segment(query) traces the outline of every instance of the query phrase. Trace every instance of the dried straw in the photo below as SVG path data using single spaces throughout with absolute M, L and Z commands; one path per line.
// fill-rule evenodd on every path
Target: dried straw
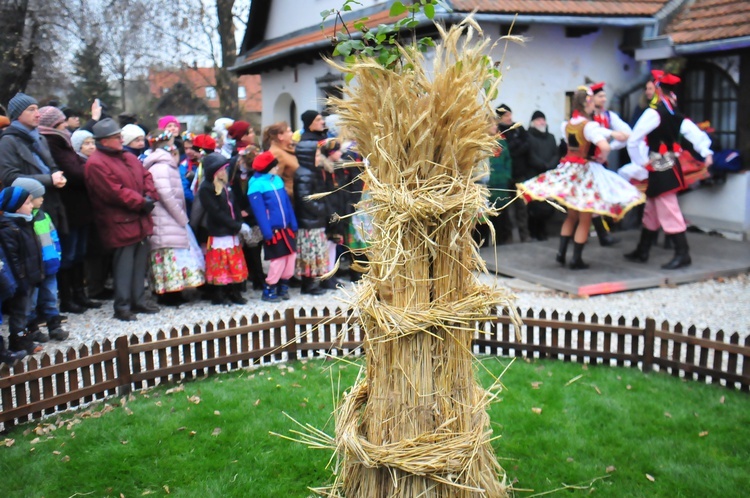
M 491 446 L 492 433 L 486 408 L 493 397 L 475 381 L 470 344 L 478 321 L 487 320 L 497 307 L 505 307 L 514 314 L 512 296 L 478 282 L 475 271 L 487 271 L 472 238 L 477 212 L 496 212 L 486 206 L 487 188 L 476 182 L 481 161 L 490 155 L 496 143 L 487 132 L 493 113 L 489 100 L 500 80 L 493 81 L 487 94 L 483 89 L 491 62 L 487 55 L 489 43 L 471 17 L 447 32 L 438 26 L 442 40 L 435 50 L 432 74 L 428 74 L 422 54 L 402 49 L 402 60 L 414 69 L 387 70 L 367 58 L 351 67 L 337 66 L 340 71 L 353 73 L 355 84 L 345 89 L 345 99 L 332 99 L 342 123 L 368 161 L 363 173 L 373 200 L 362 207 L 372 216 L 374 230 L 368 251 L 369 271 L 358 286 L 354 306 L 365 333 L 366 371 L 344 399 L 336 414 L 337 477 L 332 487 L 316 491 L 335 497 L 504 497 L 509 493 L 505 477 Z

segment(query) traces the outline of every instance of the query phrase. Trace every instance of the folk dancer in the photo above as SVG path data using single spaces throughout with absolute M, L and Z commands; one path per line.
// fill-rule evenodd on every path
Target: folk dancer
M 658 101 L 656 107 L 646 109 L 636 123 L 628 140 L 628 151 L 633 163 L 646 168 L 649 172 L 646 193 L 647 199 L 642 220 L 643 226 L 639 243 L 635 250 L 624 255 L 629 261 L 648 262 L 650 248 L 661 226 L 666 234 L 672 235 L 675 246 L 675 256 L 661 268 L 670 270 L 691 265 L 686 232 L 686 225 L 677 200 L 677 193 L 687 186 L 679 160 L 681 150 L 679 143 L 681 136 L 691 142 L 694 148 L 704 159 L 707 168 L 713 161 L 710 138 L 678 110 L 676 97 L 673 92 L 674 86 L 680 82 L 680 77 L 654 69 L 653 73 Z M 649 148 L 641 147 L 645 138 Z

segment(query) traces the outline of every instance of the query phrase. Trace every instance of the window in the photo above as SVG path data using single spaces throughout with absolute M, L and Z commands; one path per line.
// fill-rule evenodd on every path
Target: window
M 737 148 L 738 84 L 722 69 L 713 63 L 693 61 L 683 75 L 683 92 L 678 102 L 685 115 L 695 122 L 709 120 L 715 131 L 715 136 L 720 146 L 715 149 Z
M 217 98 L 217 93 L 215 87 L 209 86 L 205 88 L 205 93 L 207 101 L 208 100 L 216 100 Z
M 247 97 L 247 92 L 245 87 L 240 85 L 239 87 L 238 85 L 238 99 L 241 100 L 245 100 Z

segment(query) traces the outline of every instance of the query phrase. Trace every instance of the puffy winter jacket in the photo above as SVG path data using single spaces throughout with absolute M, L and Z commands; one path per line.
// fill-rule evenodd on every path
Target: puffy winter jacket
M 295 173 L 294 182 L 294 203 L 298 226 L 303 229 L 313 229 L 326 228 L 329 217 L 330 217 L 329 208 L 325 198 L 315 199 L 306 199 L 309 195 L 321 193 L 326 191 L 323 178 L 320 172 L 316 169 L 312 170 L 301 164 Z
M 41 209 L 34 210 L 33 227 L 38 238 L 41 248 L 43 263 L 44 275 L 54 275 L 59 271 L 61 260 L 61 248 L 58 234 L 52 221 L 49 215 Z
M 31 222 L 19 217 L 12 217 L 6 214 L 0 217 L 0 239 L 11 270 L 16 280 L 18 291 L 26 291 L 42 282 L 44 275 L 40 241 L 35 233 Z
M 156 204 L 152 214 L 154 226 L 150 244 L 152 250 L 164 248 L 189 248 L 189 239 L 187 231 L 188 218 L 181 176 L 177 165 L 170 153 L 162 149 L 156 149 L 144 160 L 144 166 L 152 176 L 155 188 L 159 196 L 159 200 Z

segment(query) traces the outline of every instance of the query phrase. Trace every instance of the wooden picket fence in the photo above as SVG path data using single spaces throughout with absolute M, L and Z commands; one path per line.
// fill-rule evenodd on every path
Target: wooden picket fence
M 320 310 L 288 309 L 282 314 L 278 312 L 201 326 L 185 327 L 142 337 L 124 336 L 91 345 L 26 360 L 11 367 L 0 368 L 0 421 L 5 428 L 112 396 L 152 386 L 283 361 L 293 361 L 325 355 L 340 356 L 361 355 L 362 331 L 352 312 L 326 309 Z M 523 328 L 516 330 L 507 314 L 502 313 L 476 324 L 473 349 L 477 355 L 518 356 L 636 367 L 648 372 L 656 370 L 687 378 L 750 391 L 750 336 L 741 345 L 739 333 L 732 334 L 726 341 L 723 330 L 714 334 L 708 329 L 702 330 L 677 324 L 672 327 L 665 321 L 659 328 L 653 319 L 633 320 L 578 316 L 540 311 L 537 315 L 530 310 L 525 314 Z

